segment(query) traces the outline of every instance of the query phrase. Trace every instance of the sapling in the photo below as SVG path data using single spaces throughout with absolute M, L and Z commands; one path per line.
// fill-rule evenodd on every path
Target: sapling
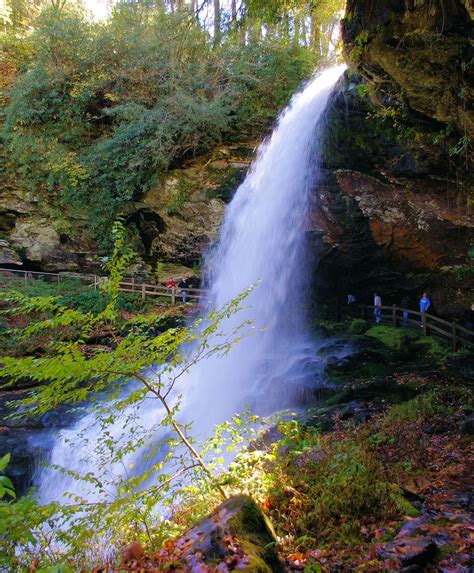
M 17 503 L 1 502 L 0 549 L 4 549 L 2 558 L 7 565 L 15 560 L 28 567 L 35 556 L 42 562 L 53 564 L 60 560 L 83 565 L 107 547 L 115 548 L 135 537 L 152 546 L 183 528 L 171 521 L 165 507 L 178 504 L 180 491 L 194 480 L 217 493 L 221 500 L 227 497 L 226 490 L 193 437 L 190 426 L 178 421 L 180 406 L 180 380 L 186 372 L 203 360 L 224 355 L 241 339 L 255 331 L 250 320 L 229 328 L 228 319 L 239 310 L 250 289 L 188 326 L 157 331 L 167 318 L 167 313 L 155 311 L 125 319 L 121 317 L 117 307 L 121 278 L 135 256 L 124 244 L 124 225 L 119 221 L 114 228 L 115 249 L 106 264 L 109 278 L 99 286 L 109 296 L 106 308 L 98 314 L 68 308 L 53 297 L 29 297 L 19 290 L 4 295 L 7 315 L 29 315 L 35 319 L 24 328 L 16 329 L 15 335 L 27 337 L 42 333 L 51 338 L 43 353 L 35 356 L 2 357 L 1 375 L 7 387 L 14 384 L 20 387 L 25 378 L 37 385 L 22 399 L 22 415 L 47 412 L 62 405 L 91 410 L 71 435 L 65 430 L 60 437 L 72 453 L 82 445 L 89 458 L 68 466 L 52 465 L 44 471 L 57 490 L 56 501 L 43 500 L 34 493 L 21 499 Z M 142 409 L 151 400 L 156 400 L 160 408 L 156 421 L 148 427 L 140 422 Z M 109 344 L 98 347 L 88 343 L 98 331 L 107 334 Z M 96 439 L 91 440 L 87 433 L 89 423 L 97 426 Z M 74 486 L 60 492 L 63 481 Z

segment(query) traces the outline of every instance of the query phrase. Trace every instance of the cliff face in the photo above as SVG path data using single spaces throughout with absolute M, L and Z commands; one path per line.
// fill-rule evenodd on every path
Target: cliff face
M 346 16 L 343 22 L 343 37 L 346 55 L 353 66 L 372 83 L 377 100 L 383 105 L 406 105 L 415 121 L 429 120 L 452 125 L 459 133 L 472 132 L 474 128 L 474 113 L 469 104 L 472 103 L 472 62 L 473 51 L 471 43 L 473 4 L 468 0 L 348 0 Z
M 200 157 L 170 171 L 138 202 L 129 204 L 124 216 L 131 242 L 139 257 L 135 270 L 146 275 L 159 273 L 163 279 L 170 275 L 191 274 L 199 264 L 204 250 L 218 231 L 226 202 L 245 175 L 255 142 L 217 148 L 211 155 Z M 86 217 L 87 205 L 84 206 L 84 217 L 57 209 L 54 198 L 41 196 L 24 189 L 12 178 L 5 176 L 2 182 L 0 197 L 0 266 L 50 271 L 101 272 L 100 253 L 88 227 Z
M 330 114 L 325 157 L 326 169 L 321 196 L 315 202 L 312 224 L 314 245 L 321 253 L 316 271 L 317 291 L 321 298 L 337 293 L 340 299 L 350 291 L 367 300 L 375 289 L 382 290 L 386 303 L 397 303 L 406 292 L 415 297 L 424 289 L 430 290 L 438 312 L 457 315 L 470 303 L 473 273 L 471 256 L 474 221 L 472 214 L 473 182 L 469 172 L 473 131 L 471 48 L 469 37 L 472 19 L 466 3 L 459 1 L 349 0 L 343 26 L 344 51 L 351 68 L 343 91 L 333 104 Z

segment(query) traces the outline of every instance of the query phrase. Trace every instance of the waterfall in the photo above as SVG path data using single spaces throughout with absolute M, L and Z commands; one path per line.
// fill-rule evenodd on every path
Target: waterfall
M 206 257 L 205 280 L 212 306 L 220 307 L 252 285 L 256 285 L 244 302 L 245 308 L 229 318 L 223 327 L 230 329 L 248 319 L 252 320 L 257 333 L 241 341 L 224 358 L 212 357 L 191 368 L 180 380 L 177 392 L 182 395 L 180 420 L 193 423 L 193 432 L 201 436 L 207 435 L 215 424 L 229 418 L 248 404 L 254 409 L 266 414 L 294 404 L 296 395 L 304 385 L 316 386 L 321 366 L 315 354 L 315 344 L 307 332 L 303 312 L 308 270 L 306 241 L 310 199 L 318 180 L 321 161 L 321 147 L 324 113 L 331 93 L 346 66 L 336 66 L 324 71 L 309 82 L 304 89 L 293 97 L 289 105 L 281 114 L 273 133 L 260 147 L 255 161 L 227 209 L 218 239 Z M 120 475 L 133 464 L 138 468 L 144 451 L 128 455 L 113 467 L 103 467 L 94 451 L 101 427 L 94 413 L 89 413 L 73 426 L 58 433 L 52 450 L 50 462 L 73 471 Z M 98 495 L 70 476 L 48 467 L 39 471 L 36 480 L 40 502 L 63 499 L 64 493 L 69 492 L 96 499 Z M 153 428 L 163 413 L 152 399 L 142 403 L 137 414 L 144 429 Z M 117 444 L 125 444 L 129 438 L 124 430 L 124 418 L 133 414 L 125 410 L 108 430 Z

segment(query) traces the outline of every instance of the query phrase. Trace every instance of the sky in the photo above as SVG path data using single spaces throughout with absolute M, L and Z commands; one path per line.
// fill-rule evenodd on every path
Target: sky
M 108 0 L 84 0 L 84 3 L 87 9 L 91 11 L 93 15 L 96 20 L 101 20 L 106 18 L 108 14 L 109 8 L 109 4 Z
M 108 16 L 113 0 L 83 0 L 84 4 L 88 10 L 92 12 L 94 19 L 99 20 L 103 20 Z M 221 7 L 225 8 L 231 5 L 229 0 L 221 0 Z M 211 12 L 211 7 L 208 7 L 209 13 Z

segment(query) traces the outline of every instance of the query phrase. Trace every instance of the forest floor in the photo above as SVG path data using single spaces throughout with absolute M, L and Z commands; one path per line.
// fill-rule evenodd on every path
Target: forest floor
M 472 437 L 474 422 L 472 415 L 472 382 L 447 370 L 413 374 L 405 372 L 376 381 L 379 388 L 385 385 L 406 387 L 416 392 L 415 398 L 395 404 L 358 403 L 349 408 L 344 405 L 332 411 L 335 429 L 323 436 L 328 448 L 335 442 L 351 441 L 357 443 L 379 462 L 387 483 L 398 485 L 407 503 L 380 513 L 370 505 L 369 489 L 366 514 L 352 515 L 349 507 L 341 506 L 341 515 L 332 522 L 333 534 L 322 536 L 333 540 L 319 543 L 319 530 L 308 530 L 315 542 L 304 541 L 302 550 L 295 544 L 282 554 L 289 571 L 434 571 L 459 573 L 472 571 L 472 547 L 474 543 L 473 486 L 474 450 Z M 319 477 L 305 467 L 294 480 L 302 486 L 297 495 L 303 495 L 308 482 Z M 348 484 L 340 484 L 339 492 L 335 487 L 334 494 L 344 498 L 346 489 L 353 495 L 355 489 Z M 286 519 L 297 522 L 299 518 L 295 504 L 290 504 Z M 363 475 L 359 478 L 355 472 L 351 479 L 365 479 Z M 369 388 L 370 381 L 362 385 Z M 351 499 L 344 501 L 349 506 Z
M 473 449 L 472 381 L 446 369 L 422 373 L 405 372 L 359 381 L 347 388 L 329 404 L 311 412 L 295 433 L 278 443 L 279 454 L 274 466 L 267 468 L 267 479 L 273 473 L 274 485 L 259 502 L 260 507 L 272 520 L 279 543 L 279 555 L 286 571 L 311 573 L 368 572 L 418 572 L 467 573 L 472 570 L 472 547 L 474 543 L 473 488 Z M 198 549 L 193 553 L 188 546 L 193 540 L 184 536 L 177 540 L 167 542 L 163 548 L 149 556 L 140 547 L 140 558 L 121 563 L 113 571 L 191 571 L 195 573 L 225 572 L 243 568 L 248 571 L 260 571 L 249 567 L 249 561 L 237 536 L 229 536 L 228 555 L 219 562 L 207 560 Z M 199 539 L 211 521 L 211 530 L 223 509 L 195 527 Z M 359 401 L 343 402 L 354 392 L 366 397 Z M 400 396 L 412 395 L 410 399 L 393 399 L 398 388 Z M 106 571 L 99 566 L 95 571 Z

